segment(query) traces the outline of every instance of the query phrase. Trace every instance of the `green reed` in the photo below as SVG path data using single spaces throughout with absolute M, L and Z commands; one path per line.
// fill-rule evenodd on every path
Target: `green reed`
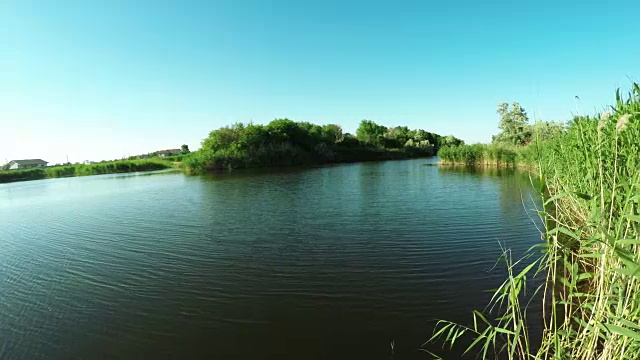
M 508 279 L 496 290 L 487 311 L 473 311 L 473 325 L 466 326 L 446 321 L 439 322 L 430 341 L 443 340 L 452 346 L 461 337 L 470 335 L 473 339 L 466 352 L 476 351 L 484 358 L 533 359 L 640 359 L 640 85 L 634 84 L 632 92 L 625 99 L 617 92 L 615 105 L 607 112 L 591 117 L 576 117 L 564 132 L 550 139 L 532 143 L 527 151 L 534 155 L 540 193 L 544 206 L 539 212 L 545 224 L 544 241 L 533 248 L 527 257 L 514 263 L 504 251 Z M 542 339 L 534 345 L 528 329 L 531 321 L 543 321 Z M 528 319 L 528 307 L 530 303 L 542 304 L 543 319 Z M 527 286 L 535 275 L 544 275 L 544 281 L 527 294 Z
M 525 152 L 524 148 L 515 145 L 497 144 L 471 144 L 473 145 L 445 146 L 440 148 L 437 155 L 440 157 L 443 164 L 475 166 L 476 165 L 492 165 L 512 167 L 524 163 L 521 158 Z

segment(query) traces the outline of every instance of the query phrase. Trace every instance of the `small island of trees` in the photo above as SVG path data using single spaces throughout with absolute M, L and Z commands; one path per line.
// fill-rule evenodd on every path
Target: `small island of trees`
M 307 122 L 297 122 L 286 118 L 273 120 L 266 125 L 238 123 L 212 131 L 207 138 L 203 140 L 201 149 L 184 159 L 186 169 L 191 173 L 214 170 L 243 168 L 272 167 L 396 159 L 433 156 L 441 146 L 458 146 L 464 142 L 453 136 L 443 136 L 420 129 L 412 130 L 405 126 L 386 127 L 369 120 L 362 120 L 355 135 L 343 132 L 341 126 L 334 124 L 318 125 Z

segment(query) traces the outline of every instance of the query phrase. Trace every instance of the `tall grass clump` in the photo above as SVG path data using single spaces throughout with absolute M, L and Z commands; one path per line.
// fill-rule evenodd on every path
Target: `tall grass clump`
M 444 146 L 439 149 L 438 154 L 443 164 L 454 165 L 464 165 L 468 166 L 485 165 L 492 165 L 513 167 L 518 164 L 518 155 L 521 147 L 513 145 L 497 144 L 470 144 L 472 145 Z
M 75 176 L 98 175 L 102 174 L 121 173 L 147 171 L 167 169 L 167 168 L 171 167 L 171 163 L 167 161 L 151 159 L 146 160 L 125 160 L 101 163 L 82 165 L 77 165 L 73 166 L 75 169 Z
M 534 258 L 535 251 L 520 262 L 514 262 L 506 256 L 507 278 L 495 292 L 487 312 L 474 311 L 473 325 L 467 326 L 445 321 L 439 322 L 431 341 L 442 339 L 452 345 L 460 337 L 471 335 L 473 339 L 467 351 L 476 350 L 485 358 L 532 359 L 640 359 L 640 86 L 634 84 L 632 92 L 625 99 L 617 92 L 615 104 L 610 110 L 592 117 L 576 117 L 563 132 L 546 141 L 533 143 L 537 157 L 536 166 L 544 208 L 539 211 L 545 223 L 544 242 L 534 248 L 543 254 Z M 542 306 L 542 319 L 528 318 L 528 302 Z M 544 281 L 531 292 L 525 293 L 531 277 L 543 273 Z M 543 328 L 538 340 L 529 332 L 531 322 L 542 322 Z

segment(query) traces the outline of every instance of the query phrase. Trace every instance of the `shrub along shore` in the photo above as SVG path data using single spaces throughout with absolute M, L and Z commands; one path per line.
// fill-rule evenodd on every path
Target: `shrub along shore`
M 634 83 L 632 92 L 625 99 L 617 92 L 615 105 L 595 116 L 577 116 L 565 128 L 545 135 L 533 131 L 530 138 L 520 143 L 505 144 L 498 140 L 491 145 L 475 145 L 441 149 L 440 156 L 445 163 L 479 164 L 487 162 L 532 166 L 539 180 L 539 191 L 544 207 L 539 210 L 546 227 L 541 244 L 534 247 L 523 261 L 512 262 L 507 250 L 503 257 L 508 277 L 495 293 L 488 311 L 474 311 L 472 324 L 466 325 L 443 321 L 439 322 L 431 341 L 443 340 L 452 345 L 460 337 L 471 336 L 473 340 L 467 351 L 479 352 L 483 358 L 536 359 L 638 359 L 640 355 L 640 86 Z M 543 319 L 527 316 L 529 304 L 541 304 Z M 543 334 L 529 334 L 531 321 L 543 324 Z M 544 279 L 539 287 L 526 289 L 534 275 Z M 494 149 L 501 146 L 514 152 L 497 156 Z
M 81 176 L 107 174 L 157 170 L 166 169 L 172 167 L 172 163 L 168 161 L 149 159 L 151 160 L 125 160 L 83 165 L 58 166 L 52 167 L 21 170 L 0 171 L 0 183 L 33 180 L 52 178 Z

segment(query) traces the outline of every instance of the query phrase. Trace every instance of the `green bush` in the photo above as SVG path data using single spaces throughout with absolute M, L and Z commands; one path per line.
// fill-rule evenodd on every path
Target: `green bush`
M 3 183 L 19 181 L 34 180 L 43 179 L 47 176 L 43 169 L 28 169 L 26 170 L 18 170 L 4 171 L 0 172 L 0 183 Z

